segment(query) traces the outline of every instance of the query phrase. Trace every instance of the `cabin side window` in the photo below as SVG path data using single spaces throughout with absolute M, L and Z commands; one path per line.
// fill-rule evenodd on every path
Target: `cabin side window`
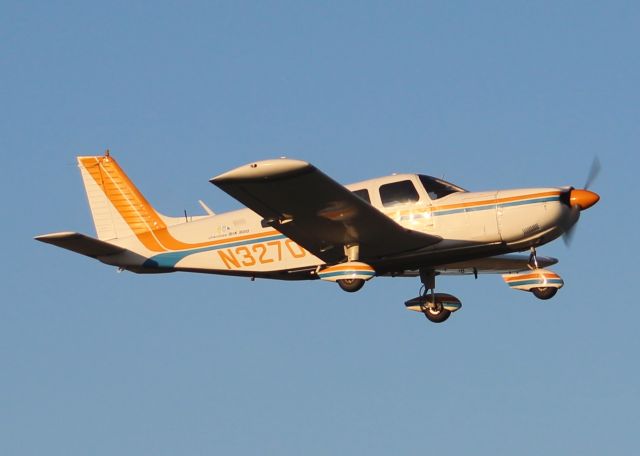
M 413 183 L 409 180 L 402 181 L 386 184 L 380 186 L 380 197 L 383 205 L 387 207 L 415 202 L 419 201 L 419 195 Z
M 361 189 L 359 190 L 355 190 L 351 193 L 353 193 L 361 199 L 365 201 L 371 205 L 371 201 L 369 193 L 370 192 L 366 189 Z

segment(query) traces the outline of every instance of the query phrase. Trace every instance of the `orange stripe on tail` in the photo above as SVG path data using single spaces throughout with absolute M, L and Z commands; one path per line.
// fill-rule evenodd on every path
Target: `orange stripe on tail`
M 166 250 L 152 233 L 161 230 L 166 230 L 166 225 L 161 218 L 111 156 L 101 156 L 99 157 L 78 157 L 78 162 L 91 176 L 136 236 L 149 250 L 161 252 Z
M 112 156 L 100 156 L 78 157 L 79 164 L 86 170 L 114 207 L 131 230 L 143 245 L 151 251 L 160 252 L 183 250 L 209 246 L 229 242 L 229 239 L 194 243 L 185 243 L 174 238 L 168 230 L 166 224 L 155 210 L 124 172 Z M 277 233 L 277 231 L 266 233 L 261 233 L 233 238 L 239 240 L 256 238 Z

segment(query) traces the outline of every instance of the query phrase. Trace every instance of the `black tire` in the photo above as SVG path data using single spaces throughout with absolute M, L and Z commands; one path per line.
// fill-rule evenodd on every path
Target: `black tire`
M 447 320 L 450 316 L 451 312 L 443 307 L 439 302 L 435 307 L 429 308 L 425 308 L 423 312 L 426 318 L 432 322 L 437 323 L 441 323 Z
M 538 288 L 534 288 L 530 290 L 538 299 L 545 300 L 552 299 L 550 298 L 554 297 L 558 290 L 558 288 L 552 287 L 542 287 Z
M 336 280 L 341 289 L 347 292 L 355 292 L 361 289 L 364 285 L 365 281 L 362 279 L 343 279 L 339 280 Z

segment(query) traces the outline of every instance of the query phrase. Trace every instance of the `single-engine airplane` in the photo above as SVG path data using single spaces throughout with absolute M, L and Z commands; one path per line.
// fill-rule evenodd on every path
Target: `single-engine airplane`
M 471 192 L 441 179 L 419 174 L 396 174 L 343 186 L 307 162 L 284 158 L 249 163 L 209 180 L 248 208 L 217 215 L 201 202 L 206 215 L 190 217 L 168 217 L 155 210 L 107 151 L 103 156 L 82 156 L 77 158 L 98 238 L 75 232 L 62 232 L 36 236 L 36 240 L 55 245 L 134 273 L 162 273 L 180 271 L 290 280 L 322 280 L 336 283 L 347 292 L 356 292 L 369 280 L 376 276 L 419 277 L 422 283 L 420 295 L 405 302 L 407 309 L 421 312 L 432 322 L 442 322 L 461 307 L 461 300 L 449 294 L 435 292 L 436 275 L 499 273 L 510 288 L 529 292 L 541 299 L 549 299 L 564 285 L 561 276 L 545 268 L 557 263 L 556 259 L 536 255 L 536 248 L 570 232 L 582 212 L 597 203 L 600 197 L 592 191 L 570 187 L 534 188 Z M 597 172 L 594 165 L 588 183 Z M 512 252 L 530 251 L 529 255 Z

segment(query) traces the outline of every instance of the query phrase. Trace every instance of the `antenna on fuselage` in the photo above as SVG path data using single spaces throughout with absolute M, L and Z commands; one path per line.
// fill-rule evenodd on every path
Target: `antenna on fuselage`
M 211 216 L 215 215 L 214 211 L 211 210 L 202 200 L 198 200 L 198 202 L 203 209 L 204 209 L 207 214 Z

